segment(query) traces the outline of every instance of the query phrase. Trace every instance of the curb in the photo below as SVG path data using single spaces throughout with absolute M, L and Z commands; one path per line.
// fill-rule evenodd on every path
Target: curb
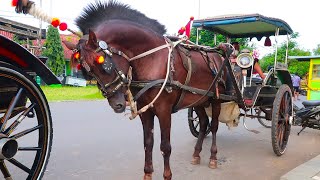
M 314 158 L 300 165 L 287 173 L 280 178 L 280 180 L 320 180 L 320 155 L 319 155 Z

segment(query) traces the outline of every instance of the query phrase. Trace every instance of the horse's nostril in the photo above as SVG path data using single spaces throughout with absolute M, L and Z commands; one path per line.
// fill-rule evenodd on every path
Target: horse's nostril
M 117 104 L 116 107 L 118 109 L 122 109 L 123 107 L 123 105 L 121 104 Z

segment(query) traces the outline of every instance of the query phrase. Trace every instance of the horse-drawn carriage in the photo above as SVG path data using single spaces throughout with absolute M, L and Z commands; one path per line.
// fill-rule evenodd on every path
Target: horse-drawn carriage
M 81 69 L 87 79 L 96 78 L 99 88 L 107 99 L 112 109 L 117 113 L 123 113 L 128 102 L 131 108 L 132 118 L 139 116 L 143 127 L 145 158 L 144 179 L 152 179 L 153 167 L 152 159 L 154 123 L 154 117 L 158 117 L 161 133 L 161 143 L 160 147 L 164 160 L 164 179 L 170 180 L 172 176 L 170 165 L 171 145 L 170 141 L 171 127 L 171 114 L 179 110 L 191 107 L 199 115 L 200 129 L 191 164 L 200 164 L 200 154 L 204 137 L 208 132 L 208 123 L 212 134 L 212 142 L 209 168 L 217 168 L 217 155 L 216 134 L 218 127 L 220 110 L 230 109 L 230 105 L 224 109 L 224 103 L 230 103 L 235 115 L 239 106 L 244 110 L 243 117 L 255 116 L 247 113 L 253 108 L 257 108 L 266 113 L 265 119 L 272 120 L 272 142 L 276 155 L 284 154 L 289 137 L 292 118 L 292 86 L 290 76 L 286 68 L 275 60 L 275 65 L 262 83 L 255 86 L 250 77 L 247 81 L 246 76 L 236 76 L 229 58 L 234 49 L 227 43 L 214 47 L 197 46 L 185 38 L 175 38 L 164 36 L 166 30 L 163 25 L 126 5 L 111 0 L 107 2 L 96 2 L 88 5 L 75 22 L 84 35 L 77 44 L 65 43 L 68 48 L 74 50 L 74 55 L 71 60 Z M 5 52 L 1 57 L 7 63 L 1 63 L 0 70 L 0 77 L 3 83 L 5 96 L 8 100 L 3 103 L 4 115 L 1 121 L 1 146 L 3 151 L 0 155 L 0 166 L 5 178 L 10 179 L 10 173 L 3 162 L 9 162 L 28 173 L 28 179 L 36 179 L 43 173 L 51 147 L 52 131 L 50 112 L 45 98 L 41 90 L 27 73 L 31 71 L 39 74 L 48 84 L 57 82 L 56 77 L 35 57 L 31 55 L 16 44 L 5 38 L 0 38 L 6 46 L 0 46 Z M 222 18 L 221 22 L 233 22 L 235 29 L 223 29 L 225 23 L 213 27 L 211 22 L 198 20 L 193 23 L 195 27 L 212 28 L 231 37 L 251 37 L 262 36 L 279 35 L 292 33 L 291 28 L 281 20 L 269 18 L 259 15 L 252 16 L 240 16 L 233 19 Z M 17 6 L 19 12 L 29 13 L 50 23 L 52 19 L 35 8 L 33 2 L 26 0 L 19 0 Z M 35 155 L 31 168 L 16 160 L 15 156 L 17 151 L 32 151 Z M 240 73 L 244 72 L 254 63 L 250 53 L 245 53 L 238 56 L 237 63 L 240 67 Z M 38 117 L 35 125 L 14 135 L 10 134 L 21 121 L 26 118 Z M 36 145 L 18 146 L 16 139 L 35 131 L 38 138 Z M 225 93 L 226 83 L 232 83 L 236 95 L 229 95 Z M 22 114 L 8 126 L 6 121 L 20 112 Z M 205 108 L 210 105 L 212 120 L 210 124 Z M 243 23 L 253 25 L 245 29 L 240 33 L 229 30 L 241 30 Z M 230 119 L 229 113 L 224 118 Z M 191 118 L 194 113 L 188 113 Z M 258 30 L 252 32 L 251 28 Z
M 264 127 L 271 127 L 271 134 L 273 150 L 279 156 L 283 154 L 286 148 L 290 133 L 290 129 L 293 122 L 292 84 L 290 74 L 287 69 L 287 51 L 286 54 L 286 59 L 279 62 L 275 55 L 274 66 L 269 71 L 264 80 L 258 80 L 253 77 L 253 69 L 254 59 L 251 53 L 246 52 L 238 55 L 236 62 L 233 67 L 231 62 L 226 65 L 233 79 L 233 85 L 236 91 L 236 97 L 235 102 L 242 106 L 242 111 L 237 118 L 243 117 L 243 122 L 246 129 L 245 117 L 256 118 Z M 197 28 L 211 31 L 226 36 L 230 43 L 231 38 L 256 38 L 260 40 L 265 36 L 267 41 L 271 42 L 269 37 L 274 35 L 276 43 L 279 35 L 290 35 L 293 31 L 287 23 L 279 19 L 267 17 L 257 14 L 251 14 L 249 15 L 229 15 L 210 18 L 205 19 L 195 20 L 193 26 Z M 192 107 L 188 109 L 188 120 L 191 133 L 197 137 L 198 135 L 198 119 Z M 277 51 L 277 44 L 274 44 Z M 247 74 L 251 74 L 247 79 Z M 207 135 L 210 131 L 206 131 Z
M 18 179 L 14 176 L 18 174 L 19 179 L 23 178 L 28 179 L 39 179 L 43 174 L 49 158 L 52 144 L 52 123 L 50 111 L 45 95 L 35 80 L 35 76 L 40 76 L 45 83 L 49 84 L 59 84 L 60 82 L 57 78 L 40 59 L 33 55 L 28 50 L 0 34 L 0 112 L 2 116 L 0 123 L 0 168 L 4 179 L 8 180 L 13 179 Z

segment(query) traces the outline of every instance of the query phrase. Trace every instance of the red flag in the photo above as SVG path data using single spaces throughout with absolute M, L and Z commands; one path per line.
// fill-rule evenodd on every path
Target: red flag
M 185 34 L 189 39 L 190 37 L 192 23 L 194 19 L 194 18 L 195 17 L 191 16 L 189 21 L 185 27 L 181 27 L 178 32 L 178 35 L 183 35 L 185 32 Z
M 189 21 L 185 27 L 186 31 L 185 29 L 186 35 L 189 39 L 190 37 L 192 23 L 194 19 L 194 18 L 195 17 L 191 16 Z

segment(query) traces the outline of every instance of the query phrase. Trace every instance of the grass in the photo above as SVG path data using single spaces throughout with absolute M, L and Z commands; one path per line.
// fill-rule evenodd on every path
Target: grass
M 60 87 L 40 86 L 43 91 L 46 97 L 49 102 L 56 101 L 63 101 L 74 100 L 72 101 L 79 100 L 95 100 L 102 99 L 104 98 L 99 90 L 96 86 L 78 87 L 64 86 Z

